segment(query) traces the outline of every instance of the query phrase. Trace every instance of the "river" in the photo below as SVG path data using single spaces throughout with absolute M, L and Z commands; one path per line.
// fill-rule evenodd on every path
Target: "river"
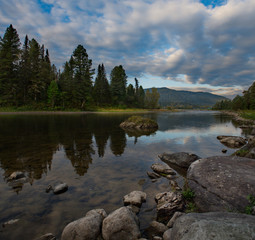
M 154 163 L 161 162 L 157 156 L 164 152 L 174 153 L 182 151 L 194 153 L 202 157 L 207 157 L 217 155 L 223 155 L 222 148 L 228 149 L 227 155 L 235 151 L 224 146 L 215 138 L 219 135 L 243 135 L 242 130 L 234 125 L 230 117 L 217 112 L 209 111 L 185 111 L 183 112 L 164 112 L 139 114 L 157 121 L 160 129 L 151 135 L 141 135 L 127 134 L 119 127 L 120 123 L 131 115 L 127 113 L 53 114 L 12 114 L 0 115 L 0 210 L 0 224 L 17 218 L 17 223 L 0 227 L 0 239 L 4 240 L 15 239 L 33 239 L 49 232 L 55 235 L 59 240 L 63 229 L 69 222 L 85 216 L 86 212 L 94 208 L 104 208 L 108 213 L 124 205 L 122 201 L 123 196 L 134 190 L 140 190 L 147 193 L 147 202 L 143 204 L 139 216 L 141 220 L 140 226 L 142 233 L 148 226 L 149 222 L 156 218 L 154 197 L 156 193 L 172 190 L 168 179 L 162 178 L 156 182 L 152 182 L 148 177 L 146 172 L 150 170 L 150 166 Z M 15 171 L 23 171 L 29 178 L 27 182 L 17 185 L 12 185 L 7 179 L 10 174 Z M 45 191 L 48 185 L 54 185 L 61 182 L 66 182 L 69 187 L 68 192 L 58 195 Z M 176 182 L 182 187 L 185 181 L 182 175 L 177 174 Z

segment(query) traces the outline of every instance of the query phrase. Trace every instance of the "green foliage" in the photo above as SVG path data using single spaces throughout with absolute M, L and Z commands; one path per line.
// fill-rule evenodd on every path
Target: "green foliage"
M 189 201 L 194 199 L 195 195 L 195 194 L 190 188 L 186 188 L 188 189 L 182 191 L 182 196 L 183 194 L 184 199 Z
M 93 91 L 94 100 L 97 105 L 102 106 L 106 105 L 111 103 L 111 97 L 110 88 L 106 75 L 105 69 L 103 64 L 98 66 L 98 71 Z
M 159 104 L 158 103 L 160 96 L 160 95 L 157 90 L 156 88 L 152 88 L 151 91 L 149 90 L 146 91 L 145 96 L 145 107 L 150 109 L 154 109 L 159 108 Z
M 240 157 L 244 157 L 248 152 L 249 154 L 249 150 L 243 149 L 241 149 L 237 151 L 233 154 Z
M 255 196 L 254 196 L 250 194 L 247 196 L 248 202 L 249 200 L 249 204 L 245 209 L 245 213 L 248 214 L 252 214 L 253 210 L 253 207 L 255 207 Z
M 103 64 L 98 66 L 98 71 L 94 86 L 93 85 L 93 76 L 95 71 L 92 67 L 92 61 L 88 56 L 86 50 L 82 45 L 78 45 L 73 52 L 69 60 L 64 64 L 62 73 L 56 69 L 55 64 L 51 65 L 49 51 L 39 44 L 35 39 L 29 40 L 27 35 L 21 49 L 20 46 L 20 40 L 17 32 L 11 24 L 7 29 L 3 37 L 0 37 L 0 107 L 15 109 L 27 109 L 36 110 L 40 108 L 43 110 L 52 109 L 56 110 L 73 109 L 93 110 L 101 106 L 108 107 L 112 104 L 122 109 L 129 107 L 144 107 L 144 92 L 142 86 L 139 87 L 138 79 L 135 79 L 135 88 L 131 85 L 126 89 L 127 80 L 127 76 L 124 69 L 121 65 L 114 67 L 111 73 L 111 84 L 109 85 L 106 75 L 105 69 Z
M 121 64 L 120 66 L 115 66 L 111 72 L 110 76 L 111 80 L 110 86 L 113 105 L 117 105 L 125 103 L 126 93 L 127 76 L 124 69 Z
M 251 110 L 247 111 L 249 110 L 243 112 L 239 115 L 243 118 L 248 119 L 255 120 L 255 111 Z
M 184 212 L 188 213 L 197 212 L 198 211 L 197 207 L 194 202 L 188 202 L 186 205 L 186 211 Z
M 129 117 L 126 121 L 127 122 L 131 122 L 137 124 L 135 125 L 144 124 L 157 124 L 154 120 L 147 118 L 146 118 L 139 116 L 133 116 Z
M 5 34 L 4 34 L 3 38 L 0 38 L 0 91 L 1 105 L 5 105 L 12 104 L 17 105 L 18 101 L 18 74 L 19 66 L 18 61 L 19 63 L 20 48 L 19 50 L 20 43 L 19 36 L 16 30 L 11 24 L 6 30 Z

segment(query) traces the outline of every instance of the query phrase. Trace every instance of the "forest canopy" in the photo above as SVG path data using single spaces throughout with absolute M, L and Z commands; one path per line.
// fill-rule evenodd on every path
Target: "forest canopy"
M 62 72 L 57 69 L 55 65 L 51 63 L 49 51 L 44 46 L 39 44 L 34 38 L 30 40 L 27 35 L 22 46 L 16 29 L 11 25 L 7 28 L 3 37 L 0 37 L 0 107 L 12 107 L 29 106 L 33 109 L 46 110 L 50 109 L 54 110 L 75 109 L 86 110 L 95 107 L 107 107 L 111 106 L 124 108 L 129 107 L 143 108 L 145 107 L 152 108 L 149 103 L 154 101 L 147 98 L 143 88 L 135 77 L 135 87 L 131 84 L 127 85 L 127 76 L 124 67 L 120 65 L 113 68 L 110 74 L 110 82 L 108 81 L 106 71 L 103 63 L 98 65 L 97 72 L 92 68 L 92 59 L 90 59 L 86 50 L 83 45 L 78 45 L 74 50 L 69 60 L 64 63 Z

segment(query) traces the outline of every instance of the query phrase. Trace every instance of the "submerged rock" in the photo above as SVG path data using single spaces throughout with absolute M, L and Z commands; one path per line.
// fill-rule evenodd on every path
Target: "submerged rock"
M 66 192 L 68 189 L 68 185 L 66 183 L 62 183 L 57 185 L 53 188 L 53 189 L 54 194 L 60 194 Z
M 188 171 L 188 184 L 190 188 L 195 194 L 194 201 L 199 210 L 203 212 L 214 211 L 236 211 L 243 212 L 249 203 L 247 197 L 250 194 L 255 193 L 255 160 L 253 159 L 231 156 L 216 156 L 198 160 L 191 165 Z
M 239 148 L 245 145 L 246 144 L 246 140 L 244 138 L 237 136 L 218 136 L 217 139 L 224 145 L 230 148 Z
M 161 174 L 168 175 L 176 175 L 176 172 L 171 168 L 169 166 L 158 163 L 156 163 L 152 165 L 151 168 L 153 171 L 157 173 L 163 175 Z
M 178 218 L 174 224 L 172 231 L 169 231 L 168 234 L 164 234 L 164 240 L 179 240 L 196 239 L 219 240 L 236 239 L 249 240 L 254 239 L 255 233 L 255 216 L 248 215 L 235 213 L 222 212 L 212 213 L 192 213 L 186 214 Z
M 90 211 L 82 218 L 68 224 L 63 230 L 61 240 L 80 240 L 84 239 L 97 240 L 101 233 L 101 228 L 103 220 L 107 215 L 104 209 L 96 209 Z
M 160 175 L 154 172 L 147 172 L 147 175 L 152 179 L 157 179 L 161 177 Z
M 140 233 L 139 226 L 139 221 L 136 215 L 127 207 L 123 207 L 116 210 L 103 220 L 102 235 L 104 240 L 119 240 L 117 239 L 126 240 L 130 240 L 139 239 L 141 235 Z
M 20 220 L 18 219 L 12 219 L 8 221 L 3 223 L 2 226 L 5 227 L 9 225 L 12 225 L 18 222 Z
M 56 238 L 52 233 L 48 233 L 40 237 L 35 239 L 36 240 L 56 240 Z
M 13 172 L 7 179 L 8 181 L 17 180 L 22 178 L 26 178 L 25 174 L 22 172 Z
M 160 222 L 167 223 L 171 218 L 174 214 L 175 212 L 184 210 L 185 205 L 184 202 L 182 194 L 178 192 L 162 192 L 164 193 L 160 193 L 155 196 L 155 199 L 157 203 L 157 220 Z
M 146 193 L 145 193 L 141 191 L 132 191 L 132 192 L 124 196 L 123 200 L 124 204 L 124 205 L 128 206 L 126 205 L 135 205 L 133 206 L 141 207 L 142 203 L 146 201 Z
M 184 152 L 177 152 L 179 153 L 167 154 L 169 153 L 164 153 L 158 156 L 164 162 L 171 165 L 172 164 L 176 165 L 183 168 L 187 168 L 191 165 L 190 164 L 199 159 L 201 158 L 195 154 Z

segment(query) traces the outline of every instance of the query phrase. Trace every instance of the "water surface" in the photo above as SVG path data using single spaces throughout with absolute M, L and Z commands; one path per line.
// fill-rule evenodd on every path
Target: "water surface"
M 86 212 L 94 208 L 104 208 L 108 213 L 124 205 L 122 201 L 123 196 L 134 190 L 141 190 L 147 192 L 147 202 L 143 205 L 139 216 L 141 220 L 141 230 L 144 231 L 150 222 L 156 218 L 154 197 L 156 193 L 172 190 L 168 180 L 163 178 L 153 184 L 146 174 L 152 164 L 160 161 L 157 156 L 165 151 L 170 153 L 183 151 L 194 153 L 202 157 L 224 154 L 220 151 L 224 148 L 228 149 L 228 155 L 235 151 L 225 147 L 215 138 L 219 135 L 242 135 L 241 129 L 234 126 L 230 117 L 214 112 L 189 111 L 174 113 L 157 113 L 139 114 L 156 120 L 159 125 L 159 130 L 151 135 L 136 136 L 125 133 L 118 125 L 130 115 L 130 114 L 57 114 L 20 114 L 0 115 L 0 189 L 1 193 L 0 202 L 0 224 L 13 219 L 19 219 L 18 223 L 0 228 L 0 239 L 33 239 L 50 231 L 60 239 L 61 233 L 66 224 L 84 216 Z M 16 186 L 11 186 L 7 178 L 13 171 L 23 171 L 29 178 L 29 182 Z M 54 185 L 60 182 L 66 182 L 69 186 L 68 191 L 60 195 L 54 195 L 45 191 L 49 184 Z M 181 187 L 184 182 L 183 176 L 178 175 L 176 180 Z

